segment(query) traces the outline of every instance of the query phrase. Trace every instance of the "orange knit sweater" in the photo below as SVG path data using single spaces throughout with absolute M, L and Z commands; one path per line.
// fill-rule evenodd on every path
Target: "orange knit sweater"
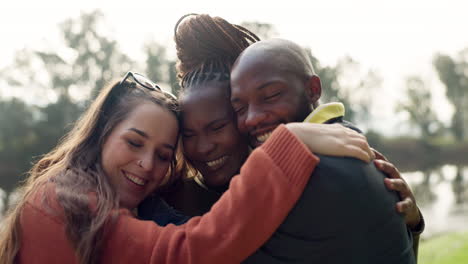
M 279 126 L 268 141 L 253 152 L 241 170 L 240 175 L 234 177 L 229 188 L 207 214 L 193 218 L 185 224 L 180 226 L 169 225 L 165 227 L 161 227 L 152 222 L 138 220 L 127 210 L 121 209 L 117 223 L 109 227 L 102 255 L 102 263 L 239 263 L 251 254 L 268 239 L 283 221 L 300 196 L 318 160 L 285 126 Z M 40 197 L 29 200 L 21 213 L 21 247 L 17 259 L 18 263 L 78 263 L 74 251 L 66 236 L 63 215 L 52 214 L 42 205 Z M 50 195 L 52 207 L 60 210 L 60 206 L 56 199 L 55 188 L 47 188 L 45 195 Z

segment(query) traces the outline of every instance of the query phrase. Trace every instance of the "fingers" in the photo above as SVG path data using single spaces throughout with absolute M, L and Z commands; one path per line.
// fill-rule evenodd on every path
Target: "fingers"
M 409 197 L 408 197 L 403 200 L 397 203 L 395 207 L 397 212 L 403 215 L 405 219 L 405 223 L 412 228 L 416 227 L 420 222 L 421 220 L 421 216 L 414 200 L 413 200 Z
M 358 146 L 354 145 L 350 145 L 346 148 L 347 154 L 345 151 L 344 156 L 347 156 L 357 158 L 367 163 L 371 161 L 373 159 L 369 154 L 368 152 Z
M 388 161 L 388 160 L 385 156 L 375 149 L 373 148 L 371 148 L 371 149 L 375 155 L 375 158 L 381 160 Z
M 374 163 L 378 169 L 385 173 L 392 178 L 401 178 L 401 175 L 397 168 L 391 163 L 390 162 L 379 159 L 375 159 L 377 160 L 374 160 Z
M 365 151 L 365 155 L 359 154 L 360 159 L 369 162 L 376 157 L 374 153 L 370 147 L 365 136 L 351 129 L 344 127 L 344 134 L 345 134 L 342 138 L 346 140 L 345 144 L 349 145 L 352 149 L 359 148 L 361 153 L 361 151 Z
M 409 214 L 414 206 L 414 204 L 412 200 L 409 197 L 401 201 L 396 204 L 396 208 L 397 212 L 398 212 L 402 214 Z
M 357 134 L 357 136 L 350 139 L 350 144 L 354 145 L 359 148 L 363 151 L 366 152 L 366 156 L 370 157 L 368 158 L 370 159 L 366 161 L 369 162 L 375 158 L 374 154 L 367 141 L 365 137 L 360 134 Z
M 411 194 L 409 187 L 403 179 L 394 179 L 386 178 L 385 177 L 384 182 L 387 188 L 391 190 L 396 191 L 399 193 L 401 198 L 404 199 L 407 197 L 410 197 L 410 192 Z

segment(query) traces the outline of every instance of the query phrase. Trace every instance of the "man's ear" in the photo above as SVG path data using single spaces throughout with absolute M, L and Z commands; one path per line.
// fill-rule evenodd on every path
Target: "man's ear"
M 313 75 L 307 78 L 309 79 L 306 82 L 306 94 L 311 105 L 316 105 L 321 96 L 321 90 L 322 92 L 321 86 L 321 82 L 320 78 L 316 75 Z

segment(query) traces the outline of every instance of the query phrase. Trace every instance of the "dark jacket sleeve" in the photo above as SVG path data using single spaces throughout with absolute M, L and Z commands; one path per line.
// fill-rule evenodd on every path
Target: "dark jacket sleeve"
M 418 252 L 420 236 L 423 231 L 424 231 L 425 227 L 425 221 L 422 214 L 420 210 L 418 208 L 421 219 L 420 223 L 414 228 L 412 229 L 410 229 L 413 236 L 413 249 L 416 260 L 417 263 L 418 256 Z

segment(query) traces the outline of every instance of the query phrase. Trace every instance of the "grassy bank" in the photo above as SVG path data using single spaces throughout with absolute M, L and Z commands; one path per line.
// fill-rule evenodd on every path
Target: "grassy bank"
M 423 242 L 420 244 L 419 253 L 418 263 L 423 264 L 464 264 L 468 263 L 468 231 L 463 233 L 453 233 L 435 237 Z

